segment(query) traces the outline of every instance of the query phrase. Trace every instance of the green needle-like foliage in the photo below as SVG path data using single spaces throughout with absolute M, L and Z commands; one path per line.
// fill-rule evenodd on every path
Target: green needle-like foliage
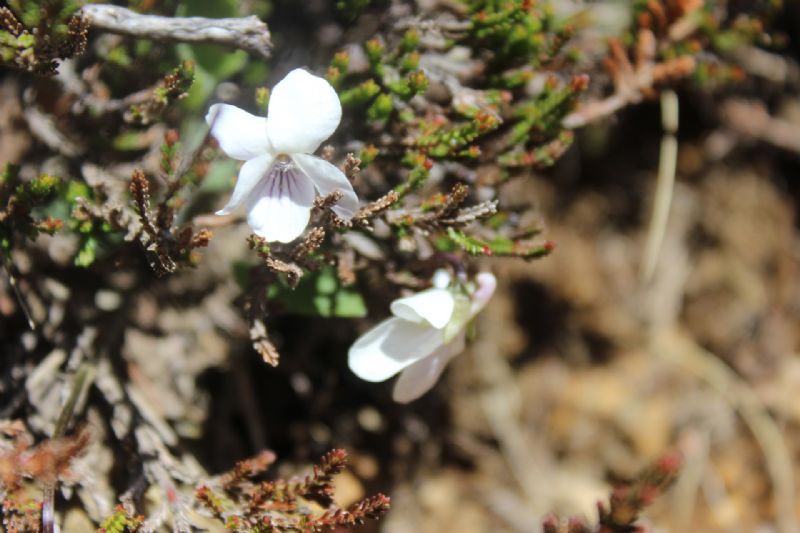
M 51 75 L 55 73 L 58 60 L 78 55 L 84 51 L 87 41 L 88 23 L 76 13 L 81 3 L 74 0 L 13 0 L 9 2 L 10 9 L 5 7 L 0 8 L 0 60 L 2 64 L 40 74 Z

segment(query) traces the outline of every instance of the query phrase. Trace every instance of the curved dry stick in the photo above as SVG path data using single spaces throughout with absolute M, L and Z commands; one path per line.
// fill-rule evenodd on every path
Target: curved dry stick
M 53 440 L 63 437 L 71 420 L 81 395 L 86 392 L 88 384 L 94 377 L 93 366 L 89 363 L 83 363 L 76 373 L 69 395 L 56 421 L 55 428 L 52 435 Z M 46 482 L 43 494 L 41 516 L 43 533 L 53 533 L 55 529 L 54 502 L 57 478 Z
M 269 58 L 272 46 L 270 33 L 266 24 L 254 15 L 247 17 L 214 19 L 199 17 L 170 17 L 140 14 L 122 7 L 100 4 L 91 4 L 81 7 L 80 14 L 89 20 L 93 28 L 117 34 L 163 41 L 169 41 L 219 44 L 241 49 L 263 58 Z

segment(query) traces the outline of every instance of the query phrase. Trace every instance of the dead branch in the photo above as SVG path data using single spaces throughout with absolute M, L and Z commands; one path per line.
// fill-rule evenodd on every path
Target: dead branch
M 773 83 L 782 84 L 800 84 L 800 66 L 792 59 L 752 46 L 742 46 L 732 52 L 735 62 L 750 74 L 763 78 Z
M 786 119 L 771 116 L 764 105 L 758 102 L 737 98 L 730 98 L 721 104 L 723 122 L 731 129 L 747 137 L 757 139 L 782 149 L 796 153 L 800 153 L 800 126 Z
M 212 19 L 200 17 L 169 17 L 139 14 L 125 8 L 111 5 L 89 4 L 81 8 L 81 14 L 90 20 L 92 27 L 116 34 L 166 41 L 214 43 L 241 49 L 263 58 L 269 58 L 272 46 L 270 33 L 266 24 L 255 16 L 235 18 Z
M 39 140 L 52 149 L 67 157 L 74 157 L 84 154 L 86 147 L 76 135 L 69 136 L 63 132 L 57 127 L 55 118 L 32 105 L 27 107 L 24 113 L 28 125 L 32 134 Z
M 643 66 L 625 75 L 625 84 L 619 85 L 615 93 L 606 98 L 585 103 L 585 104 L 565 117 L 562 123 L 566 128 L 576 129 L 616 113 L 625 107 L 639 103 L 644 99 L 647 91 L 652 89 L 655 84 L 666 79 L 678 79 L 687 75 L 695 68 L 695 59 L 689 56 L 683 56 L 659 64 Z

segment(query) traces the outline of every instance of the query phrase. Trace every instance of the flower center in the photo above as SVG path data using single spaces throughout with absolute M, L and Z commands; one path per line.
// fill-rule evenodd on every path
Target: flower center
M 281 153 L 276 156 L 265 177 L 267 181 L 277 181 L 281 184 L 284 179 L 294 179 L 294 175 L 296 170 L 296 166 L 290 156 L 284 153 Z
M 267 182 L 274 182 L 283 183 L 284 178 L 287 179 L 292 179 L 295 167 L 294 162 L 291 157 L 285 154 L 278 154 L 272 162 L 264 178 Z M 276 185 L 273 183 L 272 188 Z
M 292 197 L 293 192 L 297 187 L 295 183 L 300 173 L 298 168 L 288 154 L 283 153 L 279 153 L 274 159 L 272 163 L 260 182 L 260 193 L 255 196 L 263 195 L 274 197 Z

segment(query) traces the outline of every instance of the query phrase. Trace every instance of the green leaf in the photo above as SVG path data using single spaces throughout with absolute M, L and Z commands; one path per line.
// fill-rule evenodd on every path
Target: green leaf
M 216 0 L 213 2 L 191 1 L 182 3 L 179 9 L 179 16 L 198 16 L 214 18 L 237 17 L 242 15 L 240 8 L 240 2 L 237 0 Z
M 185 98 L 181 100 L 183 106 L 190 111 L 197 111 L 205 105 L 219 82 L 230 78 L 245 68 L 248 62 L 248 57 L 246 53 L 240 50 L 234 52 L 214 45 L 190 45 L 183 43 L 175 46 L 178 57 L 182 60 L 190 60 L 194 62 L 194 81 Z
M 358 292 L 351 288 L 344 288 L 335 294 L 333 316 L 349 318 L 364 318 L 367 314 L 367 310 L 362 297 Z
M 210 164 L 208 171 L 200 187 L 200 191 L 213 193 L 231 191 L 233 187 L 236 174 L 237 161 L 230 159 L 217 160 Z
M 272 300 L 280 303 L 287 313 L 314 316 L 350 318 L 358 318 L 366 316 L 367 310 L 363 299 L 358 291 L 353 286 L 343 286 L 338 278 L 334 269 L 330 267 L 323 267 L 319 272 L 307 274 L 294 290 L 282 284 L 271 285 L 267 296 Z
M 236 282 L 243 290 L 247 288 L 250 282 L 250 273 L 251 265 L 244 261 L 233 261 L 232 268 L 232 274 Z

